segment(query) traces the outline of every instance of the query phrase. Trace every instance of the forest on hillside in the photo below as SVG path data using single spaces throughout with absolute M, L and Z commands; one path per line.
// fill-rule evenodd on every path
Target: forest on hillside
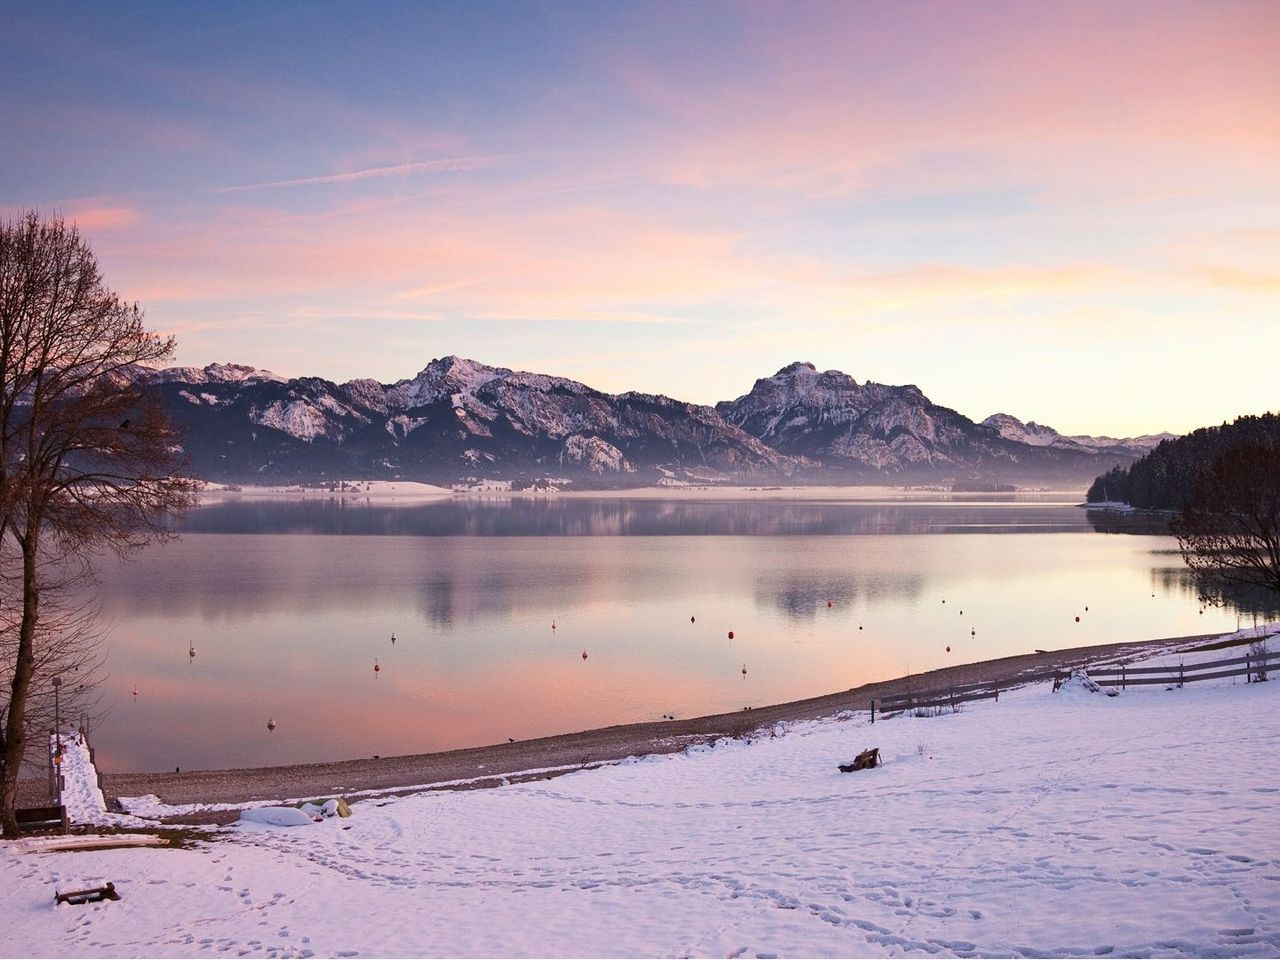
M 1280 416 L 1270 413 L 1238 417 L 1233 423 L 1199 429 L 1175 439 L 1163 441 L 1142 458 L 1127 467 L 1116 467 L 1097 478 L 1087 493 L 1087 502 L 1123 502 L 1142 509 L 1178 510 L 1188 501 L 1202 471 L 1229 450 L 1249 446 L 1275 448 L 1280 466 Z

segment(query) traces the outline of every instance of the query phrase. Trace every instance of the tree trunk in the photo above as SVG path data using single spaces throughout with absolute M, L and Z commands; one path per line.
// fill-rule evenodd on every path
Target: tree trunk
M 34 668 L 34 639 L 38 617 L 39 589 L 37 578 L 36 543 L 38 534 L 31 532 L 22 544 L 23 562 L 23 609 L 6 723 L 3 757 L 0 763 L 0 820 L 5 838 L 16 838 L 19 834 L 16 816 L 18 781 L 26 745 L 26 704 Z

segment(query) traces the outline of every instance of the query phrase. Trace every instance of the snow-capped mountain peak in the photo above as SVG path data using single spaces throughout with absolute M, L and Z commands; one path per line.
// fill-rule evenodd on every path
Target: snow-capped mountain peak
M 201 368 L 191 366 L 166 368 L 153 372 L 150 376 L 150 381 L 156 383 L 179 382 L 190 384 L 229 384 L 262 381 L 283 383 L 286 379 L 270 371 L 259 369 L 248 365 L 213 363 Z
M 1083 435 L 1063 435 L 1053 428 L 1031 421 L 1024 422 L 1008 414 L 998 413 L 986 418 L 982 424 L 995 430 L 1006 439 L 1034 446 L 1083 451 L 1090 453 L 1114 453 L 1119 452 L 1139 456 L 1146 453 L 1164 439 L 1172 439 L 1174 435 L 1166 433 L 1127 438 Z

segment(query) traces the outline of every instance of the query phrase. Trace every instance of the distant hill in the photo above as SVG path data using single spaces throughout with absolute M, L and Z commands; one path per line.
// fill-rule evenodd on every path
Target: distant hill
M 997 413 L 982 421 L 983 425 L 996 429 L 1003 437 L 1036 446 L 1046 446 L 1097 454 L 1119 454 L 1140 458 L 1163 440 L 1174 439 L 1174 434 L 1164 433 L 1125 438 L 1115 438 L 1104 436 L 1074 435 L 1064 435 L 1053 428 L 1032 421 L 1024 422 L 1008 414 Z
M 1232 423 L 1198 429 L 1175 439 L 1162 441 L 1147 454 L 1127 467 L 1114 468 L 1095 479 L 1087 494 L 1087 502 L 1125 502 L 1137 508 L 1179 510 L 1191 494 L 1199 473 L 1230 448 L 1249 445 L 1272 447 L 1280 451 L 1280 415 L 1266 413 L 1259 416 L 1242 416 Z

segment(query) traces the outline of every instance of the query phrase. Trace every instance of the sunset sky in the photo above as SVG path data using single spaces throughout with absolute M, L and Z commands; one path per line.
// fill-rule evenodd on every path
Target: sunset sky
M 791 360 L 806 360 L 871 381 L 918 384 L 932 399 L 978 420 L 999 410 L 1075 433 L 1182 431 L 1280 405 L 1280 2 L 1056 3 L 11 3 L 0 8 L 0 212 L 58 211 L 78 221 L 118 293 L 141 302 L 153 327 L 178 335 L 178 363 L 243 362 L 289 375 L 400 380 L 446 353 L 574 378 L 608 391 L 635 389 L 706 403 L 738 396 Z

